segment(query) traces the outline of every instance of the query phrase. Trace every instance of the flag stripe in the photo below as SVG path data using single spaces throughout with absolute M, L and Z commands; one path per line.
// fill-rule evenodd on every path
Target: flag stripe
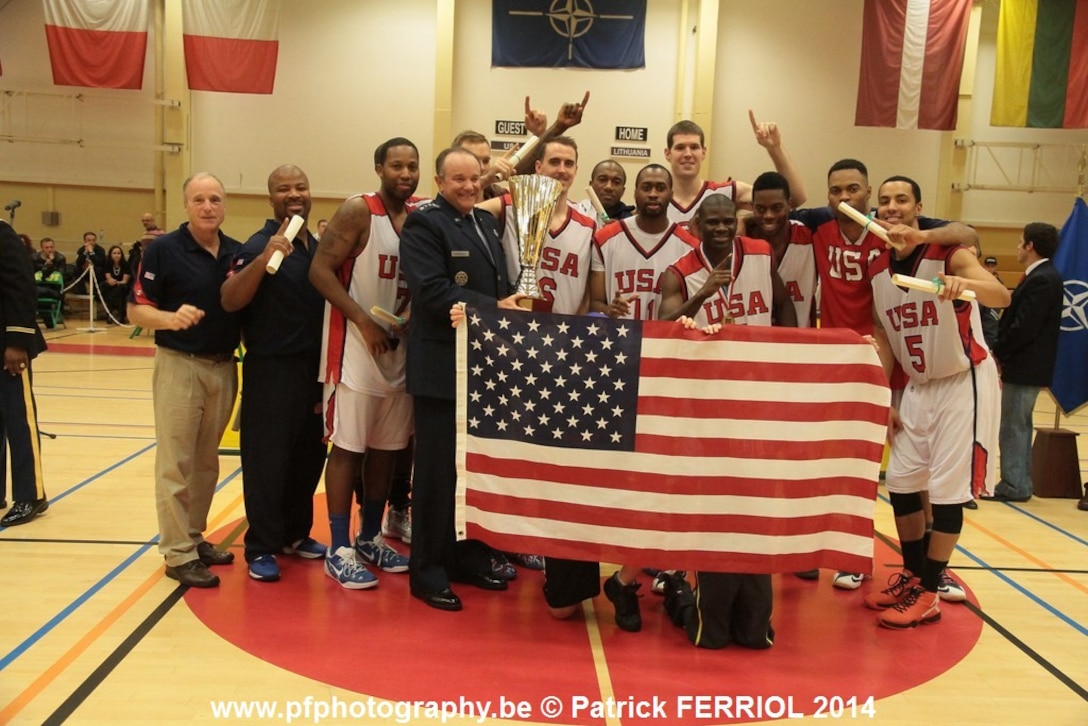
M 857 421 L 881 424 L 886 423 L 887 409 L 879 405 L 838 401 L 826 402 L 729 400 L 727 410 L 731 419 L 750 421 L 767 419 L 776 422 L 796 422 L 819 423 L 844 421 L 852 418 Z M 725 407 L 719 398 L 707 401 L 689 400 L 685 403 L 685 414 L 689 419 L 710 418 L 720 418 Z M 638 412 L 650 415 L 667 415 L 677 410 L 674 398 L 647 396 L 641 399 Z
M 856 111 L 855 124 L 861 126 L 874 126 L 895 127 L 897 116 L 898 91 L 901 74 L 907 0 L 895 0 L 891 2 L 878 2 L 866 0 L 863 12 L 863 26 L 859 93 Z
M 278 41 L 257 41 L 186 35 L 184 39 L 186 66 L 190 89 L 199 90 L 268 94 L 273 93 L 278 52 Z
M 959 90 L 963 67 L 967 34 L 970 18 L 972 0 L 960 0 L 944 1 L 932 0 L 928 21 L 925 61 L 920 92 L 920 100 L 917 127 L 929 129 L 955 129 L 958 113 Z
M 184 5 L 183 22 L 183 33 L 187 35 L 261 41 L 276 41 L 278 37 L 278 0 L 186 0 Z
M 691 418 L 684 408 L 674 404 L 671 411 L 685 416 L 684 435 L 707 440 L 714 439 L 723 442 L 729 440 L 744 442 L 753 439 L 771 442 L 780 439 L 787 443 L 818 443 L 832 439 L 837 431 L 849 426 L 854 435 L 864 434 L 867 438 L 878 439 L 886 429 L 886 421 L 871 423 L 858 422 L 816 426 L 808 421 L 783 421 L 773 420 L 721 418 L 724 407 L 718 406 L 718 417 Z M 644 415 L 640 406 L 638 429 L 639 434 L 655 436 L 671 436 L 676 433 L 675 416 L 660 416 Z M 641 450 L 645 450 L 643 446 L 636 446 Z
M 918 124 L 922 82 L 925 63 L 927 36 L 929 28 L 929 17 L 930 5 L 929 0 L 915 0 L 908 2 L 905 11 L 902 56 L 898 81 L 898 94 L 896 128 L 917 128 Z
M 1079 30 L 1073 33 L 1066 93 L 1065 112 L 1062 124 L 1063 128 L 1088 128 L 1088 0 L 1077 0 L 1073 27 Z
M 44 0 L 45 30 L 54 83 L 60 85 L 103 88 L 138 89 L 142 87 L 147 44 L 148 4 L 147 0 Z
M 685 423 L 685 436 L 668 436 L 637 434 L 636 447 L 639 451 L 673 457 L 686 456 L 721 456 L 741 459 L 750 458 L 761 460 L 772 458 L 795 461 L 809 461 L 826 457 L 841 458 L 863 458 L 883 455 L 883 444 L 874 442 L 864 443 L 830 439 L 808 442 L 796 442 L 781 440 L 766 440 L 711 438 L 701 437 Z
M 45 24 L 51 26 L 108 32 L 147 32 L 148 20 L 148 0 L 44 0 L 43 5 Z
M 991 114 L 991 125 L 1026 127 L 1028 115 L 1028 99 L 1032 73 L 1032 62 L 1037 12 L 1036 2 L 1003 2 L 1000 7 L 995 74 L 994 96 Z
M 1076 8 L 1074 0 L 1050 0 L 1039 4 L 1035 30 L 1031 81 L 1029 90 L 1027 123 L 1028 127 L 1051 128 L 1061 127 L 1064 118 L 1065 96 L 1068 86 L 1069 60 L 1072 41 L 1073 20 Z
M 646 361 L 643 366 L 643 375 L 661 377 L 759 382 L 771 382 L 786 379 L 792 382 L 825 383 L 843 379 L 843 374 L 872 373 L 869 364 L 855 364 L 855 371 L 842 371 L 826 366 L 795 362 L 777 363 L 756 357 L 732 357 L 728 360 L 685 360 L 681 358 Z M 745 360 L 761 359 L 759 367 L 744 365 Z M 874 378 L 873 383 L 880 384 Z
M 871 467 L 866 465 L 862 473 L 853 476 L 839 474 L 829 466 L 821 466 L 821 473 L 799 472 L 797 466 L 779 467 L 755 465 L 743 468 L 735 463 L 726 475 L 708 473 L 707 469 L 679 470 L 669 475 L 667 485 L 669 494 L 697 495 L 727 487 L 732 494 L 740 496 L 771 496 L 789 498 L 841 495 L 866 499 L 869 506 L 876 489 L 875 480 L 868 476 Z M 473 479 L 477 486 L 487 482 L 489 476 L 500 477 L 512 492 L 529 491 L 538 497 L 541 486 L 569 484 L 592 490 L 587 496 L 604 496 L 600 491 L 609 490 L 658 494 L 664 490 L 660 474 L 641 471 L 533 461 L 472 453 L 467 456 L 466 463 L 470 471 L 478 473 Z

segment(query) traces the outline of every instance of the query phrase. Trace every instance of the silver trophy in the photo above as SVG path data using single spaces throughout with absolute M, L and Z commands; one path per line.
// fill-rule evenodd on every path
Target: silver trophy
M 509 180 L 509 189 L 512 197 L 513 217 L 518 240 L 520 272 L 517 284 L 517 292 L 528 296 L 530 299 L 519 302 L 521 306 L 531 310 L 546 311 L 552 306 L 543 297 L 536 276 L 536 271 L 553 212 L 562 190 L 560 182 L 549 177 L 533 174 L 512 176 Z

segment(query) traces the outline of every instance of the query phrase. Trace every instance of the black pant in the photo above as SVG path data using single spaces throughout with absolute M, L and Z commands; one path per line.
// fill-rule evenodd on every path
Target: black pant
M 448 587 L 450 578 L 458 579 L 476 574 L 490 574 L 490 550 L 479 540 L 457 541 L 454 529 L 456 474 L 455 404 L 453 400 L 416 396 L 413 400 L 415 419 L 415 449 L 412 502 L 413 518 L 412 545 L 410 559 L 410 588 L 418 594 L 430 594 Z
M 40 436 L 37 424 L 36 404 L 32 392 L 32 365 L 28 365 L 27 369 L 19 376 L 11 376 L 5 371 L 0 371 L 0 438 L 6 439 L 11 459 L 11 480 L 12 500 L 16 502 L 32 502 L 45 497 L 40 458 Z M 0 458 L 0 469 L 6 463 Z
M 322 439 L 324 434 L 320 409 L 322 386 L 316 381 L 317 361 L 310 358 L 261 357 L 250 354 L 244 358 L 243 368 L 240 437 L 244 499 L 249 528 L 245 536 L 245 550 L 247 562 L 262 554 L 276 554 L 285 546 L 309 536 L 313 520 L 313 496 L 324 466 L 327 448 Z

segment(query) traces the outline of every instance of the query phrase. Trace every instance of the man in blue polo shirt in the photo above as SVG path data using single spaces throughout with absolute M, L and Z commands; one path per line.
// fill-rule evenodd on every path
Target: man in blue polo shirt
M 219 231 L 225 217 L 225 192 L 219 179 L 204 171 L 189 178 L 183 185 L 184 207 L 189 220 L 173 232 L 162 235 L 144 254 L 141 269 L 130 294 L 128 313 L 131 323 L 155 331 L 156 352 L 152 386 L 157 445 L 156 462 L 156 498 L 159 527 L 159 550 L 165 558 L 167 576 L 193 587 L 215 587 L 220 579 L 206 567 L 233 562 L 234 554 L 217 549 L 202 537 L 219 473 L 218 446 L 229 419 L 237 392 L 237 373 L 233 353 L 239 342 L 239 315 L 225 312 L 220 303 L 220 287 L 241 244 Z
M 308 279 L 310 265 L 319 244 L 305 223 L 291 242 L 283 236 L 291 217 L 308 218 L 312 204 L 308 177 L 298 166 L 284 165 L 275 169 L 268 178 L 269 200 L 274 216 L 243 245 L 220 292 L 224 309 L 241 311 L 245 346 L 240 440 L 245 506 L 249 527 L 245 536 L 245 554 L 250 578 L 268 583 L 281 578 L 276 555 L 281 552 L 309 559 L 324 558 L 327 546 L 309 537 L 313 521 L 313 497 L 324 467 L 327 447 L 323 441 L 322 385 L 318 380 L 324 300 Z M 276 274 L 269 274 L 267 267 L 277 251 L 284 255 Z

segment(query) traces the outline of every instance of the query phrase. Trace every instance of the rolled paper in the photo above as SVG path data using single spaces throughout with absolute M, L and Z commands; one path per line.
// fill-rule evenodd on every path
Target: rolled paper
M 898 286 L 905 287 L 935 294 L 939 294 L 943 286 L 938 282 L 901 274 L 892 274 L 892 282 Z M 966 290 L 959 296 L 958 300 L 971 301 L 976 300 L 976 295 L 974 291 L 970 290 Z
M 300 215 L 293 215 L 284 234 L 288 242 L 292 242 L 295 237 L 305 223 L 305 221 Z M 273 254 L 266 266 L 266 272 L 273 275 L 277 273 L 285 254 L 281 250 L 276 250 Z
M 528 138 L 514 154 L 511 158 L 512 163 L 516 167 L 539 142 L 539 138 L 535 135 L 530 135 Z
M 891 241 L 885 229 L 878 224 L 874 224 L 872 218 L 863 214 L 845 202 L 839 202 L 838 209 L 864 228 L 871 231 L 878 237 L 898 250 L 903 249 L 903 245 Z
M 591 186 L 588 186 L 584 189 L 591 204 L 597 212 L 602 222 L 608 223 L 610 219 L 603 206 L 596 192 Z
M 395 326 L 403 326 L 405 323 L 405 319 L 379 306 L 375 305 L 370 308 L 370 314 L 376 318 Z

